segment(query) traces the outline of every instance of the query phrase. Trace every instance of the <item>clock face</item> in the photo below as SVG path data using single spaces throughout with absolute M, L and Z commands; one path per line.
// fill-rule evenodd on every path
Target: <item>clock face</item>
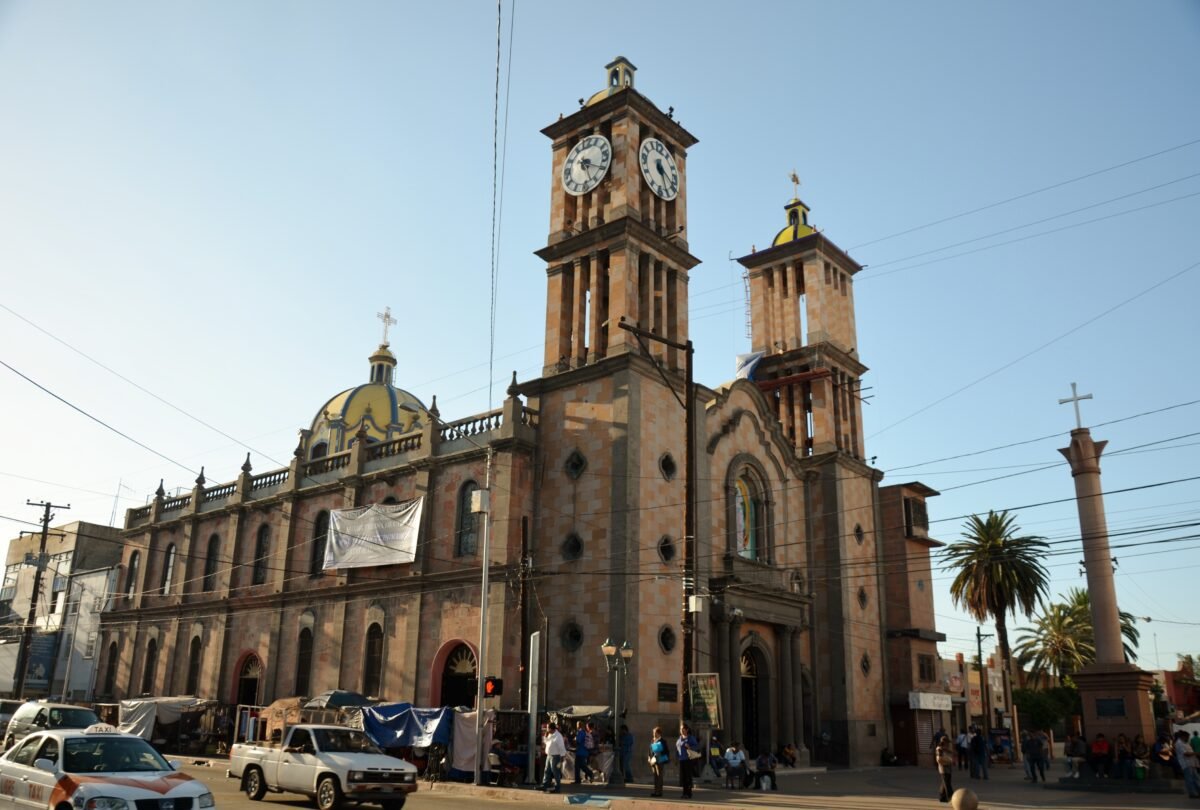
M 612 160 L 612 150 L 609 140 L 601 135 L 589 135 L 577 143 L 568 154 L 562 173 L 562 183 L 565 190 L 573 196 L 580 196 L 594 189 L 601 181 L 607 172 Z
M 656 138 L 648 138 L 641 143 L 639 161 L 643 176 L 652 191 L 664 200 L 674 200 L 678 194 L 679 186 L 678 170 L 675 161 L 664 143 Z

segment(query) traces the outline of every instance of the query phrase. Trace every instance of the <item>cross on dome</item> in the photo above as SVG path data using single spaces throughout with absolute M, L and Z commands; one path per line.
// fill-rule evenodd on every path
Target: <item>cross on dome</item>
M 793 169 L 789 176 L 790 181 L 793 183 L 794 189 L 794 198 L 798 198 L 798 189 L 801 184 L 800 178 L 798 176 L 797 172 Z
M 395 325 L 399 322 L 391 317 L 390 306 L 382 312 L 377 313 L 377 317 L 383 322 L 383 332 L 382 345 L 388 345 L 388 330 L 390 325 Z

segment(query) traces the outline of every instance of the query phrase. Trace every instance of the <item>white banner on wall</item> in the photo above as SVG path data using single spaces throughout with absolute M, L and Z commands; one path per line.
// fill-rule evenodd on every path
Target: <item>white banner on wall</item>
M 349 510 L 335 510 L 331 512 L 330 529 L 324 560 L 324 570 L 408 563 L 414 561 L 423 505 L 422 498 L 398 504 L 380 504 Z

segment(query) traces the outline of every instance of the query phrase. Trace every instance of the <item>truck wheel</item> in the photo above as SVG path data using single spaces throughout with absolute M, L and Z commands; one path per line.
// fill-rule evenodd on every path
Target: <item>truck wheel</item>
M 334 810 L 340 806 L 342 799 L 342 793 L 336 777 L 328 775 L 321 778 L 317 785 L 316 800 L 318 810 Z
M 405 804 L 406 797 L 401 797 L 388 800 L 382 802 L 382 810 L 402 810 Z
M 243 779 L 243 788 L 245 793 L 250 800 L 257 801 L 261 800 L 266 792 L 266 785 L 261 771 L 256 767 L 251 767 L 246 770 Z

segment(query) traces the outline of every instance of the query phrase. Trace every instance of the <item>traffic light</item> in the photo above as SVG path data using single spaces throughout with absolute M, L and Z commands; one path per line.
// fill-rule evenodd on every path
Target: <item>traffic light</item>
M 484 694 L 485 698 L 500 697 L 503 692 L 503 679 L 492 676 L 486 676 L 484 684 Z

